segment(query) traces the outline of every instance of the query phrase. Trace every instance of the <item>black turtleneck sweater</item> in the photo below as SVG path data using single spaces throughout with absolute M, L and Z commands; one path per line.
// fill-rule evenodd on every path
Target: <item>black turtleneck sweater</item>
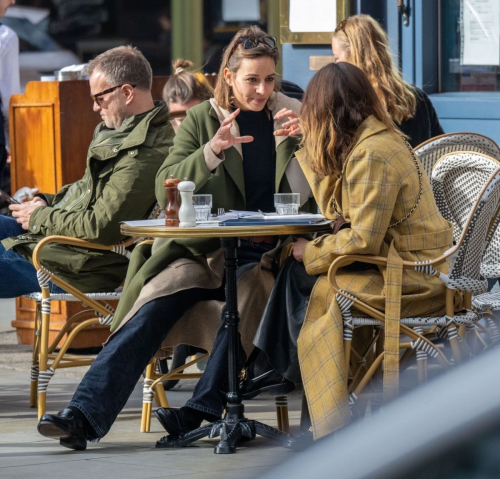
M 276 164 L 274 129 L 273 122 L 264 108 L 261 112 L 241 111 L 236 119 L 239 127 L 241 136 L 252 136 L 254 141 L 242 144 L 243 162 L 246 203 L 246 209 L 250 211 L 261 210 L 265 212 L 274 211 L 275 178 Z

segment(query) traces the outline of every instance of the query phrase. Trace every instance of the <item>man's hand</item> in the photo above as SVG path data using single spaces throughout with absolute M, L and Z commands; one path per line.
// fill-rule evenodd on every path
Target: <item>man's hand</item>
M 24 230 L 29 230 L 29 222 L 31 215 L 35 209 L 41 206 L 47 206 L 47 203 L 43 199 L 39 197 L 35 197 L 32 201 L 25 202 L 20 204 L 13 204 L 9 205 L 9 208 L 12 212 L 12 217 L 16 218 L 17 222 L 21 224 Z
M 309 241 L 303 238 L 298 238 L 294 244 L 292 252 L 295 259 L 300 262 L 303 262 L 303 251 L 305 247 L 309 242 Z

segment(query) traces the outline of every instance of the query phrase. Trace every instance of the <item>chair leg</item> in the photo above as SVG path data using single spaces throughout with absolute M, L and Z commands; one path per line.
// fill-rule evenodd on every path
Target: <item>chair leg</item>
M 454 322 L 450 322 L 447 328 L 448 338 L 450 342 L 452 353 L 452 355 L 456 365 L 460 364 L 462 361 L 459 342 L 458 337 L 458 331 Z M 449 318 L 454 318 L 454 291 L 450 289 L 446 289 L 446 316 Z
M 39 366 L 39 357 L 41 326 L 41 302 L 36 300 L 36 311 L 35 315 L 34 336 L 33 344 L 32 361 L 31 369 L 30 386 L 30 407 L 37 407 L 37 392 L 38 388 Z
M 163 386 L 161 382 L 156 385 L 155 390 L 155 397 L 162 408 L 169 408 L 169 403 Z
M 50 314 L 51 304 L 48 283 L 45 287 L 42 286 L 41 322 L 40 352 L 39 357 L 38 399 L 38 418 L 45 414 L 46 408 L 46 391 L 49 382 L 54 373 L 53 369 L 48 367 L 49 328 L 50 320 Z
M 277 415 L 278 430 L 283 431 L 281 432 L 289 433 L 289 423 L 288 406 L 287 395 L 281 395 L 279 396 L 275 396 L 276 413 Z
M 147 366 L 145 376 L 143 383 L 143 402 L 141 422 L 141 432 L 150 432 L 150 428 L 152 407 L 152 402 L 154 398 L 154 393 L 151 388 L 152 383 L 154 382 L 153 377 L 154 372 L 156 367 L 156 360 L 152 360 Z
M 426 383 L 428 378 L 427 373 L 427 366 L 428 360 L 427 353 L 421 350 L 417 350 L 416 353 L 417 377 L 418 383 L 421 384 Z M 415 332 L 422 336 L 424 335 L 423 328 L 419 326 L 414 328 Z
M 352 341 L 352 335 L 348 340 L 344 335 L 344 356 L 345 366 L 346 382 L 350 381 L 349 380 L 350 362 L 351 349 Z

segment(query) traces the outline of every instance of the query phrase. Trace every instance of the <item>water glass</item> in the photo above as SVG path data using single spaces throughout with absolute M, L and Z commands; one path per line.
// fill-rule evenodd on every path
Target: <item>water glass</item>
M 300 202 L 300 193 L 275 193 L 274 196 L 274 203 L 276 211 L 278 215 L 297 215 L 299 210 Z
M 193 195 L 192 199 L 193 203 L 196 213 L 196 221 L 208 221 L 211 215 L 212 201 L 212 194 L 196 194 L 198 195 Z

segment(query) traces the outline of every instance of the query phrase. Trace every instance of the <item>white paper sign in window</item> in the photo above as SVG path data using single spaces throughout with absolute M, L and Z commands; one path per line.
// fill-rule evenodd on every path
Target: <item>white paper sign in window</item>
M 461 5 L 461 65 L 500 65 L 500 0 L 462 0 Z
M 333 0 L 289 0 L 289 28 L 291 32 L 333 32 L 337 25 L 337 2 Z

